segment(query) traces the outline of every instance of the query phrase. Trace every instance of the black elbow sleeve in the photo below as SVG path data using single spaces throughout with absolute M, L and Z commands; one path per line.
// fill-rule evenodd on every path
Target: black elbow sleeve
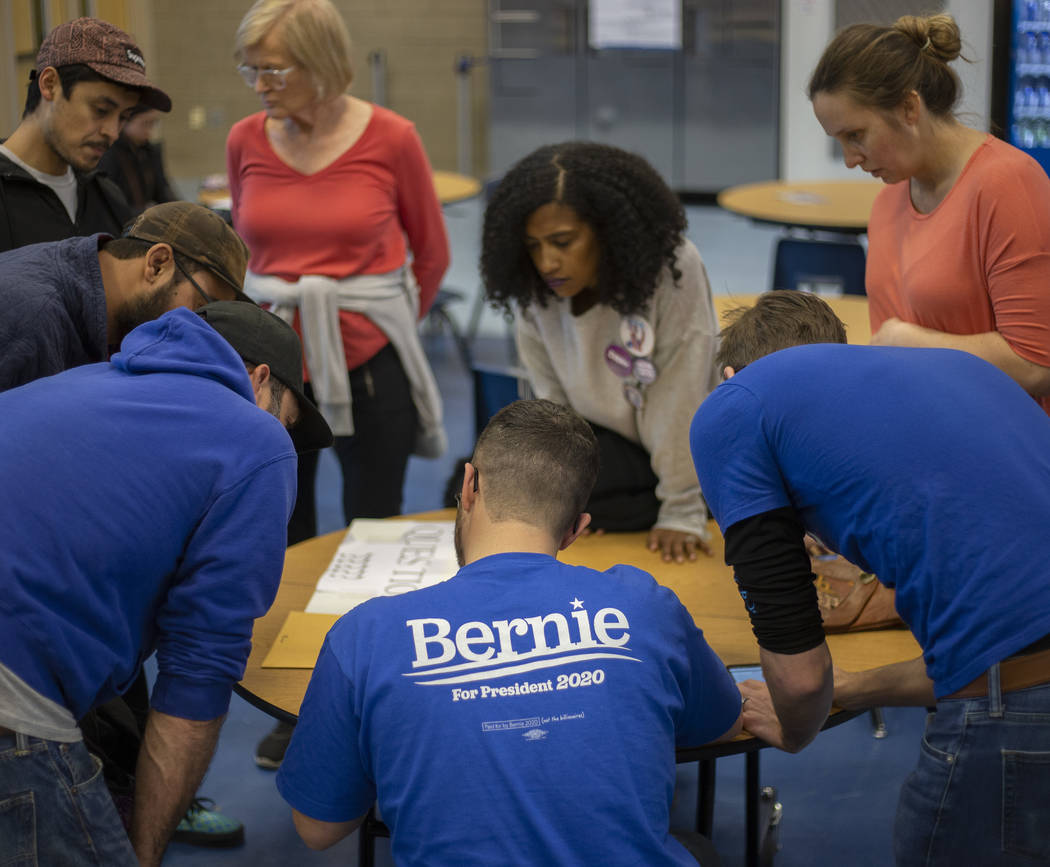
M 810 562 L 804 543 L 804 529 L 792 508 L 781 508 L 745 519 L 728 528 L 725 535 L 726 560 L 733 568 L 738 587 L 747 609 L 754 633 L 760 646 L 775 653 L 796 654 L 818 647 L 825 639 Z

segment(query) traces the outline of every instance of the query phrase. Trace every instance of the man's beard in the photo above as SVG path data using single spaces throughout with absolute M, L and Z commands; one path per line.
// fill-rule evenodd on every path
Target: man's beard
M 149 292 L 138 296 L 124 303 L 116 314 L 116 333 L 113 343 L 118 344 L 136 327 L 157 318 L 170 309 L 172 299 L 175 294 L 177 281 L 174 276 L 169 282 Z
M 460 567 L 465 566 L 465 559 L 462 536 L 463 510 L 461 504 L 457 504 L 457 510 L 454 528 L 454 546 L 457 562 Z
M 97 146 L 107 150 L 111 143 L 105 138 L 97 140 L 81 141 L 79 146 L 69 148 L 55 131 L 55 122 L 45 129 L 43 134 L 45 142 L 55 155 L 74 170 L 85 173 L 93 171 L 97 168 L 101 160 L 101 155 L 97 157 L 92 156 L 87 158 L 80 156 L 79 147 L 86 145 Z
M 286 388 L 284 383 L 271 376 L 270 383 L 271 387 L 269 408 L 267 406 L 267 411 L 281 422 L 281 411 L 283 398 Z

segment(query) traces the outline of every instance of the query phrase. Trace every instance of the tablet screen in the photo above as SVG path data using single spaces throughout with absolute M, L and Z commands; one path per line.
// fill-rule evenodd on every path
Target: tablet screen
M 764 676 L 760 665 L 740 665 L 728 667 L 729 672 L 737 683 L 747 680 L 757 680 L 764 681 Z

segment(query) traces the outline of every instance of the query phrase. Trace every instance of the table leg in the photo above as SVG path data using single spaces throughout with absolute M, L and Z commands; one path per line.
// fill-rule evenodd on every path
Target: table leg
M 759 778 L 760 752 L 756 750 L 746 754 L 745 778 L 746 794 L 746 843 L 745 864 L 749 867 L 770 867 L 779 846 L 779 825 L 782 814 L 782 806 L 777 800 L 775 787 L 761 787 Z
M 698 779 L 696 813 L 696 831 L 710 839 L 712 835 L 713 825 L 713 815 L 715 799 L 715 781 L 716 759 L 703 759 L 698 762 Z
M 759 751 L 755 750 L 746 753 L 745 760 L 745 791 L 746 795 L 745 814 L 745 830 L 746 840 L 745 861 L 746 867 L 759 867 L 760 830 L 759 767 Z

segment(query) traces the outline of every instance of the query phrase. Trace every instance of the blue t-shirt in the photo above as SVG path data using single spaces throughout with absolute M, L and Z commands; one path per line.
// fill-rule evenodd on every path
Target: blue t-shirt
M 691 447 L 701 486 L 711 510 L 723 531 L 741 520 L 780 507 L 794 507 L 807 531 L 896 590 L 896 607 L 923 649 L 927 669 L 938 697 L 954 693 L 997 662 L 1050 632 L 1050 532 L 1050 419 L 1030 396 L 1002 371 L 968 353 L 942 349 L 910 349 L 820 344 L 790 348 L 759 359 L 719 386 L 698 410 L 691 427 Z
M 297 810 L 320 821 L 346 821 L 364 814 L 375 799 L 392 833 L 393 856 L 399 865 L 590 864 L 696 864 L 668 834 L 676 746 L 700 745 L 728 731 L 740 712 L 740 692 L 676 596 L 639 569 L 621 565 L 604 572 L 566 565 L 545 554 L 496 554 L 472 563 L 444 583 L 400 596 L 374 599 L 343 616 L 328 634 L 303 704 L 300 720 L 276 781 L 281 794 Z

